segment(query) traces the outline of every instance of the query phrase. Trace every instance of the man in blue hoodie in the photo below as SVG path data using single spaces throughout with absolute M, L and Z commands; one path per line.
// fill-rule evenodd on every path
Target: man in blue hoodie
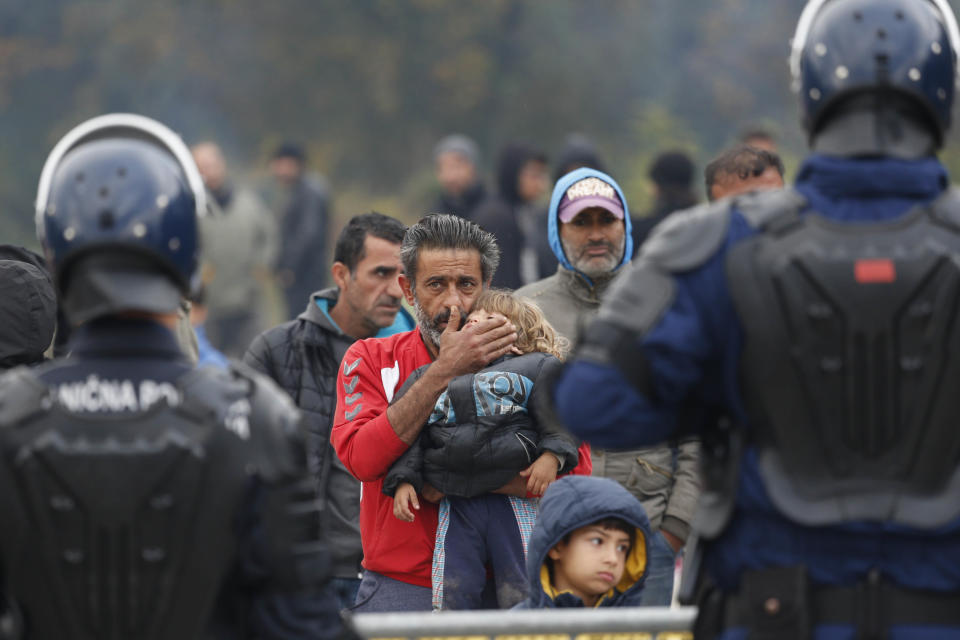
M 543 226 L 538 214 L 542 213 L 539 203 L 549 186 L 546 155 L 539 149 L 520 143 L 506 145 L 500 152 L 497 174 L 497 194 L 477 206 L 471 219 L 484 229 L 494 235 L 501 250 L 502 259 L 491 284 L 497 288 L 515 289 L 524 284 L 532 282 L 553 268 L 552 257 L 543 242 Z
M 795 188 L 735 197 L 671 216 L 645 244 L 636 263 L 610 292 L 596 320 L 554 390 L 558 412 L 577 435 L 602 446 L 634 446 L 660 441 L 677 431 L 677 411 L 688 406 L 715 407 L 730 418 L 701 422 L 710 491 L 694 527 L 704 547 L 698 637 L 818 639 L 877 638 L 960 638 L 960 469 L 958 336 L 960 201 L 935 153 L 945 142 L 957 78 L 958 26 L 948 3 L 938 0 L 833 0 L 809 2 L 798 23 L 791 65 L 813 154 L 802 163 Z
M 599 309 L 601 299 L 614 279 L 630 261 L 633 251 L 630 216 L 625 197 L 614 179 L 605 173 L 591 168 L 579 168 L 559 178 L 554 187 L 546 220 L 549 244 L 559 264 L 555 272 L 549 276 L 518 289 L 517 293 L 536 302 L 556 330 L 574 343 Z
M 585 476 L 565 476 L 552 484 L 544 494 L 528 548 L 527 558 L 528 598 L 514 608 L 540 608 L 638 606 L 647 572 L 648 556 L 648 541 L 652 535 L 647 517 L 640 503 L 620 485 L 608 479 Z
M 602 172 L 591 168 L 579 168 L 560 178 L 554 188 L 548 215 L 548 233 L 551 246 L 560 264 L 554 275 L 521 288 L 517 293 L 533 300 L 559 332 L 574 343 L 600 308 L 601 300 L 611 285 L 628 264 L 632 253 L 631 222 L 625 197 L 614 179 Z M 650 541 L 650 571 L 643 597 L 644 605 L 667 606 L 672 598 L 676 554 L 687 539 L 700 488 L 698 466 L 699 442 L 690 438 L 644 448 L 617 451 L 593 448 L 593 474 L 614 479 L 622 484 L 642 502 L 656 534 Z

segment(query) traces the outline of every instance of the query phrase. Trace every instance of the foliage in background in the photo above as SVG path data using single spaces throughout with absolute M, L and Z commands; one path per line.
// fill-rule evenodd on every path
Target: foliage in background
M 635 212 L 645 211 L 649 198 L 645 167 L 658 151 L 675 147 L 692 151 L 701 167 L 747 124 L 760 123 L 775 129 L 789 166 L 795 166 L 804 146 L 786 73 L 788 43 L 802 0 L 607 0 L 598 3 L 579 0 L 287 0 L 280 2 L 225 0 L 146 2 L 137 0 L 4 0 L 0 7 L 0 231 L 6 241 L 32 243 L 32 200 L 42 161 L 55 140 L 78 121 L 106 111 L 133 111 L 156 117 L 180 131 L 189 143 L 207 137 L 222 143 L 237 172 L 266 184 L 265 164 L 274 144 L 290 138 L 306 144 L 314 167 L 327 175 L 334 187 L 339 219 L 373 207 L 412 221 L 431 200 L 431 149 L 438 137 L 458 130 L 477 138 L 489 173 L 500 145 L 515 139 L 530 140 L 555 155 L 565 135 L 576 130 L 595 139 L 614 175 L 623 183 Z M 948 162 L 960 170 L 960 156 L 949 149 Z

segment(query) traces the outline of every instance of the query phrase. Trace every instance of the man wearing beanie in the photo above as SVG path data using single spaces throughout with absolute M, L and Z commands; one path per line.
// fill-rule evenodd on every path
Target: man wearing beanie
M 695 170 L 693 162 L 687 153 L 680 151 L 668 151 L 657 156 L 651 165 L 648 174 L 653 183 L 655 200 L 652 210 L 645 216 L 635 221 L 633 227 L 634 253 L 636 253 L 653 227 L 673 212 L 691 207 L 697 203 L 698 199 L 694 192 L 693 185 Z
M 461 134 L 451 134 L 440 140 L 435 147 L 433 155 L 436 177 L 441 190 L 431 211 L 439 213 L 449 213 L 468 219 L 472 219 L 479 204 L 487 198 L 487 192 L 480 175 L 479 162 L 479 151 L 476 143 L 470 138 Z

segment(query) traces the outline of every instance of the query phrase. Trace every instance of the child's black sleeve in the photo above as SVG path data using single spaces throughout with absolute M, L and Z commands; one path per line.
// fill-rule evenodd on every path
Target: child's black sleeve
M 419 494 L 422 490 L 423 484 L 423 450 L 422 446 L 423 434 L 421 434 L 408 449 L 393 463 L 384 479 L 382 487 L 383 493 L 389 496 L 394 496 L 399 485 L 405 482 L 411 483 Z
M 568 472 L 578 464 L 578 454 L 577 449 L 580 443 L 578 439 L 565 429 L 559 421 L 551 418 L 551 412 L 541 410 L 541 403 L 546 401 L 549 386 L 552 380 L 558 376 L 562 368 L 562 363 L 557 358 L 549 357 L 544 360 L 528 401 L 528 411 L 540 435 L 538 446 L 537 457 L 547 451 L 557 455 L 562 461 L 561 471 Z
M 422 491 L 423 479 L 422 471 L 423 465 L 423 434 L 421 433 L 410 447 L 391 466 L 384 480 L 382 487 L 383 493 L 392 497 L 401 483 L 408 482 L 412 484 L 418 493 Z M 430 365 L 424 365 L 413 371 L 391 400 L 391 404 L 397 402 L 424 373 Z

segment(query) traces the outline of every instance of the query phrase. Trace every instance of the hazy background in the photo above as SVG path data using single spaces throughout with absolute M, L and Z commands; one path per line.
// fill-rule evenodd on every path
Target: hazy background
M 608 167 L 625 188 L 632 210 L 641 214 L 648 202 L 647 164 L 658 151 L 675 147 L 690 150 L 701 168 L 746 125 L 760 125 L 774 132 L 790 169 L 803 154 L 804 145 L 787 71 L 788 44 L 803 0 L 275 0 L 69 0 L 0 0 L 0 240 L 33 246 L 32 206 L 38 175 L 48 150 L 70 127 L 91 116 L 110 111 L 137 112 L 157 118 L 181 133 L 188 144 L 209 138 L 222 143 L 233 171 L 272 195 L 266 164 L 273 147 L 284 138 L 299 141 L 308 149 L 311 167 L 329 178 L 338 220 L 374 208 L 410 221 L 422 215 L 433 196 L 432 145 L 444 134 L 463 131 L 481 145 L 488 186 L 498 147 L 511 140 L 530 141 L 555 155 L 567 133 L 580 131 L 595 140 Z M 960 169 L 953 136 L 947 164 Z

